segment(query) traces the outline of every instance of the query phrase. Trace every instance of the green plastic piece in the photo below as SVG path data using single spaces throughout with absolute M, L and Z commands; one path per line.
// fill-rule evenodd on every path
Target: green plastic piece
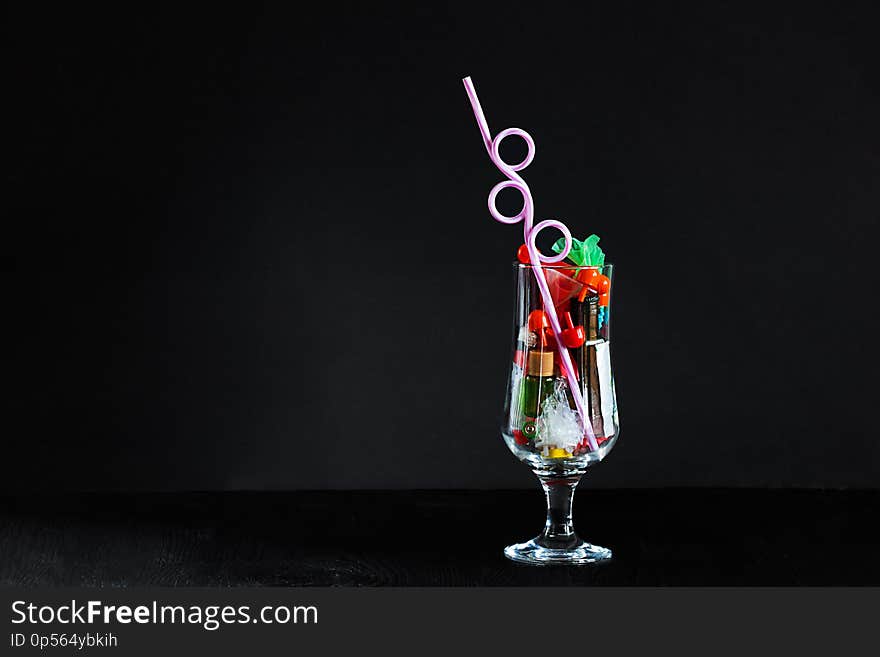
M 604 266 L 605 255 L 601 248 L 597 245 L 600 239 L 596 234 L 592 234 L 582 241 L 572 238 L 572 246 L 567 258 L 579 267 L 595 266 L 600 267 Z M 565 244 L 564 238 L 560 238 L 551 247 L 554 252 L 558 254 L 564 250 Z

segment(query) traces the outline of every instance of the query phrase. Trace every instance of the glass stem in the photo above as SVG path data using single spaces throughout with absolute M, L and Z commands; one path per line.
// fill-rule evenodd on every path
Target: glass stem
M 554 476 L 538 475 L 546 495 L 547 505 L 547 518 L 544 531 L 537 541 L 544 547 L 554 549 L 570 549 L 581 541 L 574 532 L 572 520 L 572 508 L 574 492 L 580 480 L 581 474 L 565 476 Z

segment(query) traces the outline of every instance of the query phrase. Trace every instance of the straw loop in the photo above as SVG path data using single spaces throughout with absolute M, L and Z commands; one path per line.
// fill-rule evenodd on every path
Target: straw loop
M 565 259 L 571 249 L 572 243 L 572 236 L 570 231 L 562 222 L 555 220 L 544 220 L 533 227 L 529 234 L 530 253 L 536 253 L 542 263 L 553 264 L 561 261 Z M 565 247 L 557 256 L 544 256 L 539 250 L 536 244 L 537 234 L 545 228 L 555 228 L 561 232 L 565 241 Z
M 490 214 L 495 220 L 505 224 L 515 224 L 525 219 L 528 212 L 528 208 L 529 190 L 525 184 L 517 180 L 510 179 L 500 182 L 494 186 L 490 192 L 488 199 L 488 206 Z M 496 197 L 502 190 L 508 188 L 515 189 L 520 192 L 523 200 L 523 207 L 518 213 L 512 216 L 505 215 L 498 210 L 496 206 Z
M 535 151 L 535 144 L 533 139 L 530 134 L 523 130 L 518 128 L 508 128 L 498 133 L 492 141 L 491 158 L 501 169 L 505 168 L 512 172 L 519 171 L 529 166 L 534 159 Z M 500 146 L 502 141 L 508 136 L 516 136 L 522 138 L 526 143 L 528 150 L 526 155 L 522 161 L 517 164 L 509 164 L 500 156 Z

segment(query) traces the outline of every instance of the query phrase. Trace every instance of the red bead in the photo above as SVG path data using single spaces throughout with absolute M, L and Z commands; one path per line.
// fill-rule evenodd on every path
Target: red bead
M 599 306 L 608 306 L 610 301 L 610 293 L 606 292 L 599 295 Z
M 518 248 L 516 256 L 520 263 L 525 264 L 530 264 L 530 257 L 527 245 L 523 244 Z
M 568 348 L 579 348 L 586 342 L 586 335 L 583 326 L 577 326 L 563 330 L 561 334 L 562 343 Z
M 523 434 L 521 430 L 517 429 L 513 431 L 513 433 L 516 444 L 521 445 L 527 445 L 529 441 Z
M 562 343 L 568 348 L 577 348 L 583 345 L 586 340 L 586 335 L 582 326 L 574 326 L 570 312 L 564 312 L 562 316 L 564 324 L 567 328 L 561 332 Z

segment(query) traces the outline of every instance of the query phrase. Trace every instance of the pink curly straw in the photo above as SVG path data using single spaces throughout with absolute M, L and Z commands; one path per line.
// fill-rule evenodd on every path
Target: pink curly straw
M 533 270 L 556 341 L 558 354 L 564 366 L 565 372 L 591 451 L 596 451 L 598 445 L 587 414 L 582 393 L 574 373 L 574 367 L 569 354 L 560 337 L 562 329 L 541 263 L 558 263 L 566 258 L 572 246 L 572 236 L 567 227 L 558 220 L 545 220 L 534 226 L 534 203 L 529 187 L 517 172 L 525 168 L 532 162 L 535 152 L 534 140 L 526 131 L 516 128 L 505 129 L 492 138 L 473 84 L 469 76 L 463 81 L 487 151 L 492 162 L 508 179 L 497 184 L 491 191 L 488 198 L 489 212 L 494 219 L 504 224 L 514 224 L 522 221 L 524 225 L 524 236 Z M 564 237 L 565 247 L 561 253 L 552 257 L 544 257 L 536 246 L 536 238 L 541 229 L 556 227 Z M 520 163 L 512 165 L 505 162 L 500 155 L 500 145 L 503 139 L 512 135 L 522 138 L 527 143 L 528 153 Z M 512 188 L 519 191 L 523 199 L 523 207 L 515 216 L 506 216 L 499 212 L 496 206 L 496 196 L 505 188 Z

